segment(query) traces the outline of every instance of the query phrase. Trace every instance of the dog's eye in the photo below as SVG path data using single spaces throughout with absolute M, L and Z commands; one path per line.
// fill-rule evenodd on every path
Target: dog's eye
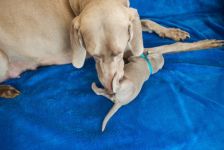
M 94 58 L 98 59 L 102 56 L 99 55 L 93 55 Z
M 113 57 L 117 57 L 122 56 L 122 52 L 117 52 L 119 53 L 112 53 L 111 56 Z

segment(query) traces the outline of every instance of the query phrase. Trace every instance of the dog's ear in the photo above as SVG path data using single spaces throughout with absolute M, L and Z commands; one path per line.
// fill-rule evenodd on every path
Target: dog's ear
M 129 33 L 129 41 L 128 45 L 134 56 L 138 56 L 142 54 L 144 50 L 143 44 L 142 29 L 140 18 L 138 13 L 136 9 L 130 8 L 128 8 L 130 18 L 130 22 L 128 31 Z
M 76 17 L 77 15 L 78 17 L 78 15 L 80 12 L 79 2 L 76 0 L 69 0 L 70 7 L 71 7 Z
M 80 21 L 79 17 L 76 17 L 72 22 L 72 24 L 70 30 L 70 34 L 71 46 L 73 54 L 72 59 L 72 63 L 74 66 L 74 67 L 78 68 L 82 68 L 84 64 L 86 56 L 86 52 L 87 54 L 84 43 L 80 30 Z
M 118 0 L 122 2 L 122 4 L 123 4 L 125 5 L 123 6 L 130 7 L 130 1 L 128 0 Z

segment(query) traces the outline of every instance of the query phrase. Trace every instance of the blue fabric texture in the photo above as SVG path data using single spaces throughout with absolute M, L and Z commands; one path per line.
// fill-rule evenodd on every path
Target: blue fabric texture
M 90 86 L 93 81 L 98 81 L 93 59 L 86 60 L 85 67 L 79 70 L 69 65 L 42 67 L 35 71 L 29 71 L 21 75 L 21 78 L 7 81 L 5 83 L 16 86 L 23 94 L 14 100 L 8 100 L 0 99 L 0 150 L 38 150 L 55 149 L 62 150 L 75 149 L 79 150 L 86 149 L 122 149 L 183 150 L 224 150 L 224 48 L 218 48 L 209 50 L 165 55 L 165 67 L 158 73 L 152 76 L 144 85 L 142 91 L 135 101 L 121 109 L 110 121 L 105 132 L 101 134 L 101 124 L 103 119 L 112 105 L 110 101 L 103 97 L 97 96 L 93 93 Z M 131 0 L 131 6 L 137 8 L 142 18 L 149 18 L 159 23 L 169 27 L 177 27 L 189 32 L 192 38 L 186 41 L 191 42 L 204 39 L 224 39 L 224 0 L 218 0 Z M 144 43 L 145 47 L 151 47 L 159 45 L 174 43 L 174 41 L 167 39 L 162 39 L 153 34 L 144 33 Z

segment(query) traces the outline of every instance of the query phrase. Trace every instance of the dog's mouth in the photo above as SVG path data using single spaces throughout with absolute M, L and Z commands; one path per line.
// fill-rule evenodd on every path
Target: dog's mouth
M 110 90 L 106 90 L 106 93 L 111 97 L 113 97 L 117 94 L 115 92 Z

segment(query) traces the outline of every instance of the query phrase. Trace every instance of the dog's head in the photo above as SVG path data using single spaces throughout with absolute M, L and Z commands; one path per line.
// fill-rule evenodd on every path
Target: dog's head
M 123 77 L 124 73 L 124 64 L 123 55 L 126 50 L 130 50 L 134 56 L 139 56 L 143 51 L 142 31 L 140 19 L 138 13 L 135 9 L 129 8 L 129 4 L 127 0 L 115 0 L 109 3 L 106 1 L 102 1 L 102 3 L 89 5 L 82 11 L 80 15 L 75 18 L 72 23 L 70 35 L 71 39 L 71 43 L 73 51 L 73 65 L 77 68 L 81 68 L 84 64 L 87 53 L 91 55 L 95 59 L 97 72 L 99 79 L 102 84 L 108 91 L 108 92 L 113 93 L 112 83 L 117 83 Z

